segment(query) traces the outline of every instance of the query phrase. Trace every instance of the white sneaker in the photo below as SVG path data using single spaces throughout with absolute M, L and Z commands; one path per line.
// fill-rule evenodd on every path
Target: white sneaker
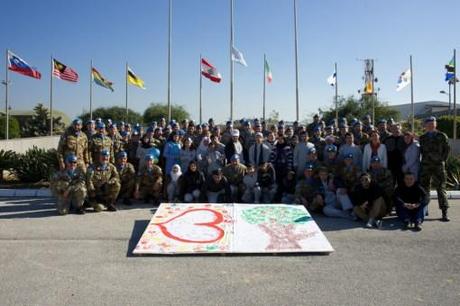
M 375 220 L 374 222 L 374 219 L 369 219 L 366 225 L 366 228 L 373 228 L 374 224 Z
M 383 227 L 383 220 L 377 220 L 375 223 L 375 224 L 378 229 L 382 229 Z

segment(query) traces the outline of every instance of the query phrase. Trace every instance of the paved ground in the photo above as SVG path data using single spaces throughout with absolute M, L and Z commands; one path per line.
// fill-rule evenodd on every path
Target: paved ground
M 327 256 L 221 256 L 133 257 L 131 251 L 153 214 L 150 208 L 140 205 L 114 213 L 88 213 L 84 215 L 56 216 L 52 200 L 35 198 L 10 199 L 2 198 L 0 204 L 0 305 L 241 305 L 460 305 L 460 201 L 452 201 L 451 214 L 453 221 L 444 224 L 438 221 L 440 213 L 433 203 L 422 232 L 401 231 L 399 223 L 392 217 L 387 219 L 383 230 L 363 230 L 360 223 L 314 216 L 337 252 Z

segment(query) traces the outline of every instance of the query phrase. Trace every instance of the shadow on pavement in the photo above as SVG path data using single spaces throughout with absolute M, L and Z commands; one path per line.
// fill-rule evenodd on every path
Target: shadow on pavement
M 39 218 L 57 216 L 55 201 L 50 198 L 0 198 L 0 202 L 3 204 L 0 207 L 0 219 L 9 219 L 32 218 Z
M 346 230 L 357 228 L 363 228 L 365 224 L 364 221 L 356 221 L 339 218 L 335 218 L 327 217 L 323 215 L 313 214 L 313 218 L 323 232 L 331 231 L 335 231 Z M 380 230 L 390 231 L 393 230 L 401 230 L 401 223 L 397 216 L 388 216 L 383 219 L 383 226 Z
M 146 228 L 150 221 L 151 220 L 135 220 L 134 225 L 131 236 L 128 243 L 128 248 L 126 256 L 129 257 L 137 257 L 132 254 L 132 253 L 137 244 Z

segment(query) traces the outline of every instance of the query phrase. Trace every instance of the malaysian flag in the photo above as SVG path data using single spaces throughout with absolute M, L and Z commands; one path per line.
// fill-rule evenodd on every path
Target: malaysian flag
M 78 80 L 78 74 L 74 70 L 69 67 L 68 67 L 55 59 L 53 59 L 53 75 L 57 78 L 67 81 L 72 82 L 77 82 Z

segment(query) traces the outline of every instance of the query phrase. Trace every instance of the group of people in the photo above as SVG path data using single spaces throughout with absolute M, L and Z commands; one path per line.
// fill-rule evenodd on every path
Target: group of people
M 61 215 L 73 210 L 82 214 L 87 209 L 116 211 L 118 200 L 130 206 L 132 199 L 141 199 L 146 203 L 153 201 L 155 205 L 163 201 L 175 202 L 244 203 L 280 203 L 304 205 L 308 210 L 333 217 L 364 220 L 366 227 L 380 227 L 385 216 L 395 210 L 405 227 L 419 231 L 426 215 L 431 183 L 436 190 L 443 221 L 449 221 L 446 191 L 446 174 L 445 163 L 450 151 L 447 136 L 436 129 L 436 118 L 430 117 L 424 121 L 424 134 L 418 137 L 409 131 L 402 131 L 399 123 L 392 120 L 379 119 L 376 127 L 372 126 L 370 116 L 348 122 L 345 117 L 326 125 L 317 113 L 311 123 L 305 126 L 295 122 L 289 125 L 282 121 L 269 125 L 258 119 L 227 123 L 223 126 L 216 125 L 212 119 L 202 125 L 188 120 L 167 122 L 164 118 L 145 127 L 122 122 L 117 123 L 99 118 L 84 124 L 76 118 L 61 137 L 58 147 L 59 170 L 52 180 L 52 189 L 57 199 L 57 209 Z

